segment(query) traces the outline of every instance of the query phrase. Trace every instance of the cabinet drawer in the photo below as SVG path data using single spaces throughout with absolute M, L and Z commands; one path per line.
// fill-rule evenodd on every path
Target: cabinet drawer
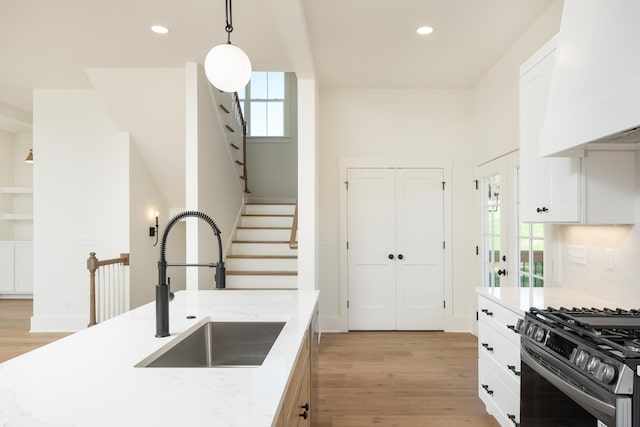
M 480 323 L 484 322 L 490 325 L 513 342 L 519 345 L 520 341 L 519 335 L 515 330 L 518 320 L 522 318 L 522 316 L 484 297 L 480 296 L 478 298 L 478 318 Z
M 516 393 L 511 386 L 506 384 L 512 381 L 509 377 L 505 378 L 501 369 L 492 359 L 481 354 L 478 367 L 479 377 L 478 392 L 481 399 L 487 406 L 496 409 L 495 413 L 491 413 L 503 427 L 513 427 L 520 423 L 520 397 L 519 388 Z
M 495 360 L 495 362 L 519 383 L 520 375 L 520 343 L 516 344 L 498 332 L 492 327 L 486 324 L 480 324 L 478 332 L 479 343 L 478 344 L 478 351 L 479 355 L 485 355 Z

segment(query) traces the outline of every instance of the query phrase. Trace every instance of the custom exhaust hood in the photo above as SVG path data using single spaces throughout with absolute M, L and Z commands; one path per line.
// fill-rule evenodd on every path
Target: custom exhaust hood
M 637 21 L 640 16 L 640 0 L 565 0 L 561 23 L 559 42 L 545 122 L 540 132 L 540 155 L 545 156 L 569 156 L 586 149 L 637 149 L 640 142 L 640 26 Z

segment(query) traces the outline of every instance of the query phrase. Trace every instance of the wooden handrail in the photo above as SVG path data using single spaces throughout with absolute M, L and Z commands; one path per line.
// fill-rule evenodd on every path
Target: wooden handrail
M 293 221 L 292 224 L 290 238 L 289 243 L 289 247 L 292 249 L 297 249 L 298 246 L 297 241 L 298 216 L 298 203 L 296 202 Z
M 90 273 L 90 321 L 87 327 L 90 327 L 96 324 L 95 287 L 95 274 L 99 267 L 107 265 L 123 263 L 122 264 L 128 267 L 129 263 L 129 253 L 121 253 L 119 258 L 109 259 L 101 261 L 97 259 L 95 252 L 90 252 L 90 256 L 87 260 L 87 268 Z

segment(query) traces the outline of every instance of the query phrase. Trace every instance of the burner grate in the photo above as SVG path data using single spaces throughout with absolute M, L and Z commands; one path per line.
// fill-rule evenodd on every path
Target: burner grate
M 571 308 L 562 307 L 558 308 L 549 307 L 545 310 L 533 308 L 529 311 L 540 320 L 554 327 L 561 328 L 579 335 L 612 355 L 621 359 L 630 358 L 640 358 L 640 310 L 634 310 L 615 309 L 579 308 L 575 307 Z

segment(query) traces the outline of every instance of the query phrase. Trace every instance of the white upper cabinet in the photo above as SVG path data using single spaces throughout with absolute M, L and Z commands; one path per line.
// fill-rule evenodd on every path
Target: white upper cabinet
M 557 37 L 549 42 L 520 67 L 520 166 L 519 181 L 520 189 L 519 212 L 521 222 L 554 223 L 612 224 L 632 224 L 635 219 L 635 153 L 630 151 L 587 151 L 583 157 L 540 158 L 539 143 L 540 130 L 544 123 L 556 53 Z

